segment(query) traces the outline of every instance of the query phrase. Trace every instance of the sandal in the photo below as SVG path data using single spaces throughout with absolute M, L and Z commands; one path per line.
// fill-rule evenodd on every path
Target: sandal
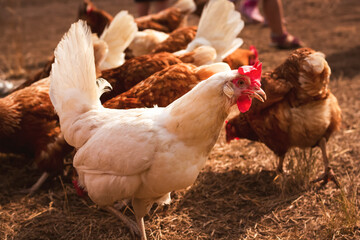
M 271 34 L 271 43 L 270 45 L 279 49 L 294 49 L 299 48 L 303 46 L 303 43 L 297 38 L 287 33 L 283 33 L 285 34 L 278 36 L 280 35 Z
M 240 12 L 244 17 L 247 21 L 249 23 L 262 23 L 264 22 L 264 18 L 260 13 L 258 6 L 258 1 L 254 0 L 246 0 L 242 2 L 240 8 Z

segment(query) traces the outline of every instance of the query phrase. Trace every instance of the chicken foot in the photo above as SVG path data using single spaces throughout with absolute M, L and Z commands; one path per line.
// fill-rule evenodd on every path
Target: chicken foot
M 125 208 L 129 208 L 130 200 L 131 199 L 124 199 L 126 200 L 122 200 L 121 202 L 118 202 L 114 204 L 114 208 L 120 211 L 121 210 L 125 207 Z
M 315 183 L 321 181 L 323 181 L 321 185 L 321 186 L 325 186 L 329 181 L 333 181 L 339 189 L 340 187 L 340 185 L 333 171 L 329 165 L 329 161 L 327 156 L 326 147 L 326 139 L 324 138 L 322 138 L 319 143 L 319 146 L 322 152 L 325 170 L 325 172 L 318 178 L 312 181 L 311 182 L 311 183 Z
M 27 194 L 30 196 L 34 194 L 42 185 L 50 175 L 49 173 L 45 172 L 40 176 L 40 177 L 35 184 L 33 184 L 30 188 L 22 190 L 23 191 L 19 191 L 22 193 Z
M 124 215 L 113 207 L 111 206 L 106 206 L 104 209 L 113 214 L 117 217 L 124 223 L 126 224 L 129 229 L 131 234 L 134 240 L 136 237 L 134 236 L 141 236 L 139 227 L 135 222 Z
M 276 170 L 278 174 L 279 174 L 283 173 L 283 164 L 285 156 L 286 155 L 281 155 L 283 156 L 279 156 L 279 161 L 278 165 L 277 170 Z
M 135 213 L 136 220 L 139 228 L 141 232 L 141 240 L 147 240 L 145 229 L 144 221 L 144 217 L 149 211 L 153 203 L 150 200 L 150 202 L 143 199 L 133 198 L 132 201 L 132 203 Z
M 140 229 L 141 233 L 141 240 L 147 240 L 146 234 L 145 230 L 144 219 L 143 217 L 136 217 L 137 223 Z

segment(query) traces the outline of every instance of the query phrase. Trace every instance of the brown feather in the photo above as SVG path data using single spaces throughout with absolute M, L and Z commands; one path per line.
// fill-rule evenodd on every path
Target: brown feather
M 104 102 L 128 90 L 141 81 L 145 79 L 155 73 L 162 70 L 167 67 L 182 62 L 177 57 L 170 53 L 163 52 L 163 53 L 145 55 L 133 58 L 128 60 L 120 67 L 103 71 L 101 77 L 107 80 L 113 87 L 113 91 L 103 94 L 100 101 Z
M 152 107 L 157 104 L 160 107 L 165 107 L 178 98 L 190 90 L 200 81 L 196 73 L 196 67 L 190 64 L 180 63 L 168 67 L 152 75 L 129 90 L 110 100 L 104 103 L 103 107 L 123 109 L 145 107 Z
M 183 20 L 187 13 L 181 12 L 181 10 L 177 8 L 171 7 L 157 13 L 148 15 L 146 16 L 136 18 L 135 21 L 137 24 L 139 31 L 147 29 L 152 29 L 163 32 L 168 33 L 172 32 L 173 31 L 177 28 L 181 26 Z
M 231 69 L 237 69 L 242 66 L 247 65 L 249 65 L 250 59 L 255 59 L 256 57 L 254 52 L 250 50 L 238 48 L 232 53 L 222 60 L 229 65 Z
M 0 152 L 9 153 L 22 154 L 31 159 L 35 159 L 35 162 L 41 170 L 52 173 L 57 172 L 62 170 L 63 161 L 63 157 L 70 152 L 69 147 L 65 142 L 60 144 L 66 148 L 54 152 L 49 145 L 55 144 L 59 137 L 60 131 L 58 124 L 58 118 L 52 105 L 49 96 L 49 82 L 47 78 L 34 84 L 17 91 L 0 100 Z M 59 155 L 60 152 L 64 154 Z
M 155 73 L 146 79 L 136 85 L 129 90 L 109 100 L 103 104 L 104 107 L 111 108 L 123 109 L 147 107 L 154 107 L 154 105 L 161 107 L 165 107 L 192 89 L 199 82 L 206 79 L 216 73 L 228 70 L 228 67 L 220 66 L 218 64 L 199 67 L 197 67 L 191 64 L 183 63 L 178 63 Z
M 194 39 L 196 34 L 197 29 L 196 25 L 191 27 L 182 27 L 177 29 L 170 33 L 169 37 L 164 41 L 154 48 L 152 52 L 154 53 L 163 52 L 168 52 L 172 53 L 183 49 L 186 49 L 187 45 Z

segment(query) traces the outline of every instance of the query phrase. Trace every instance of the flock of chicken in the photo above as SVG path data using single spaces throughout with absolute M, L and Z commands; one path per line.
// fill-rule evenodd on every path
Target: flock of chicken
M 242 39 L 237 37 L 244 26 L 240 15 L 229 0 L 210 0 L 203 10 L 198 27 L 183 26 L 187 15 L 195 10 L 196 6 L 192 0 L 179 0 L 176 5 L 159 13 L 135 19 L 124 10 L 114 17 L 85 0 L 79 11 L 79 21 L 73 24 L 58 45 L 52 59 L 41 72 L 29 78 L 7 96 L 0 99 L 0 152 L 22 154 L 33 160 L 44 175 L 28 190 L 32 193 L 38 189 L 48 176 L 62 173 L 64 157 L 74 154 L 73 165 L 78 173 L 76 187 L 85 189 L 89 197 L 98 205 L 117 215 L 129 228 L 132 234 L 146 240 L 144 217 L 155 202 L 162 204 L 170 202 L 170 192 L 190 186 L 196 179 L 217 139 L 232 106 L 236 104 L 241 113 L 226 123 L 226 140 L 230 141 L 238 137 L 265 143 L 279 158 L 278 173 L 282 172 L 286 152 L 292 147 L 302 148 L 319 146 L 322 150 L 325 169 L 324 174 L 318 180 L 337 182 L 329 164 L 326 152 L 326 143 L 332 133 L 340 128 L 341 112 L 337 101 L 328 88 L 331 71 L 322 53 L 306 48 L 293 51 L 286 61 L 271 72 L 261 74 L 261 65 L 255 47 L 248 50 L 241 49 Z M 113 207 L 114 203 L 122 200 L 131 200 L 137 222 L 132 221 Z M 252 102 L 253 97 L 261 101 Z

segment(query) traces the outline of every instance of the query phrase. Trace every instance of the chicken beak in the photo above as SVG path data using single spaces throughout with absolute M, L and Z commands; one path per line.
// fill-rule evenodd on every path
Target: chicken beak
M 260 88 L 252 92 L 251 97 L 253 97 L 257 99 L 262 102 L 264 102 L 267 98 L 266 93 Z

